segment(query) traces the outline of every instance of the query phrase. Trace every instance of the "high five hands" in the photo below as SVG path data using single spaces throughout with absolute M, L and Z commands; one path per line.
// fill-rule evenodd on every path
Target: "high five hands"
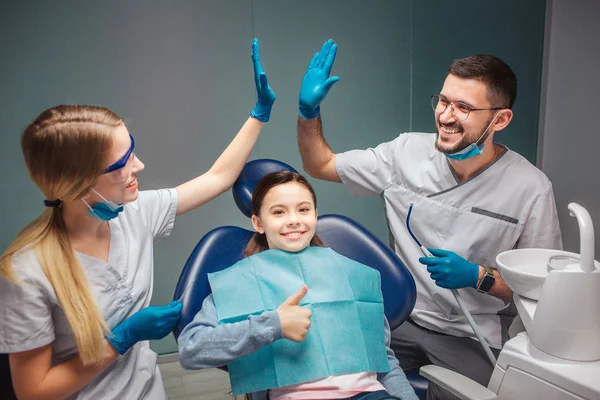
M 331 88 L 339 79 L 337 76 L 329 77 L 336 56 L 337 46 L 330 38 L 322 47 L 319 53 L 316 53 L 313 57 L 304 76 L 301 87 L 299 97 L 299 112 L 303 119 L 315 119 L 320 113 L 320 104 L 324 99 Z

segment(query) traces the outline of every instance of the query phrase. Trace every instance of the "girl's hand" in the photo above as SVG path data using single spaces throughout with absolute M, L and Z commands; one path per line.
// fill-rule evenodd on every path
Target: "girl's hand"
M 277 308 L 284 337 L 295 342 L 300 342 L 304 341 L 311 323 L 311 318 L 312 312 L 308 309 L 299 305 L 300 302 L 306 294 L 308 290 L 308 286 L 304 285 L 298 292 L 291 296 Z

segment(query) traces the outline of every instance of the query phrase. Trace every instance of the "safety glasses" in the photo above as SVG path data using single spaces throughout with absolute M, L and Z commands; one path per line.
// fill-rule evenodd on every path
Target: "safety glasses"
M 131 143 L 130 147 L 123 157 L 108 167 L 103 171 L 103 174 L 107 174 L 116 182 L 123 182 L 127 180 L 131 175 L 132 167 L 135 156 L 134 150 L 135 144 L 134 138 L 130 135 Z

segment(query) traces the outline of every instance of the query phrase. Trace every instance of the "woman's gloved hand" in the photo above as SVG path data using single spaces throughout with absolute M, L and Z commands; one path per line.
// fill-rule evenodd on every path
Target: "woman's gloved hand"
M 267 77 L 262 68 L 260 57 L 259 41 L 255 38 L 252 45 L 252 58 L 254 70 L 254 76 L 257 93 L 257 102 L 255 108 L 251 111 L 250 116 L 264 122 L 268 122 L 270 117 L 271 109 L 276 99 L 276 97 L 273 91 L 268 84 Z
M 434 257 L 422 257 L 418 259 L 420 263 L 427 265 L 427 270 L 437 285 L 443 288 L 454 289 L 469 287 L 475 288 L 477 284 L 479 273 L 479 265 L 470 262 L 453 252 L 440 249 L 429 248 L 429 250 Z
M 182 305 L 180 301 L 174 301 L 164 306 L 150 306 L 137 312 L 122 322 L 114 328 L 111 335 L 107 336 L 107 339 L 120 354 L 124 354 L 127 350 L 139 341 L 161 339 L 171 332 L 179 318 Z
M 303 118 L 308 120 L 316 118 L 320 113 L 320 104 L 324 99 L 331 88 L 339 79 L 337 76 L 329 77 L 335 58 L 337 50 L 337 46 L 330 38 L 322 47 L 319 53 L 315 54 L 310 63 L 303 79 L 300 91 L 299 100 L 299 113 Z

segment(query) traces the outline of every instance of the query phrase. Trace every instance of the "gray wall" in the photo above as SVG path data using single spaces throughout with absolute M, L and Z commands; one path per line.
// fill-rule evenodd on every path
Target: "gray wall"
M 497 138 L 535 163 L 545 10 L 545 0 L 488 2 L 466 0 L 461 2 L 404 0 L 318 0 L 306 1 L 262 0 L 66 2 L 2 1 L 0 17 L 0 122 L 1 213 L 0 250 L 6 247 L 20 228 L 40 213 L 42 197 L 29 181 L 19 149 L 19 133 L 41 110 L 60 103 L 88 103 L 108 106 L 124 117 L 137 143 L 137 152 L 147 166 L 140 176 L 141 189 L 174 186 L 207 170 L 247 117 L 255 101 L 249 48 L 253 35 L 260 39 L 263 64 L 277 97 L 271 121 L 265 128 L 252 157 L 277 158 L 301 169 L 295 134 L 298 89 L 308 61 L 328 37 L 335 39 L 340 47 L 333 73 L 341 77 L 322 106 L 326 137 L 335 152 L 372 146 L 410 130 L 433 131 L 434 125 L 428 96 L 439 92 L 451 60 L 476 53 L 494 53 L 513 66 L 520 82 L 514 122 Z M 204 233 L 217 226 L 227 224 L 250 227 L 228 194 L 177 221 L 171 238 L 156 245 L 154 305 L 170 302 L 178 276 L 191 250 Z M 342 185 L 314 181 L 322 214 L 334 212 L 352 216 L 387 242 L 387 231 L 379 197 L 352 199 Z M 172 336 L 152 345 L 160 354 L 176 350 Z
M 544 71 L 545 80 L 540 131 L 542 139 L 540 143 L 540 166 L 552 181 L 558 208 L 565 249 L 579 253 L 579 229 L 576 220 L 569 216 L 567 205 L 571 202 L 577 202 L 586 208 L 590 213 L 596 228 L 595 243 L 595 258 L 600 260 L 600 165 L 598 152 L 600 148 L 600 133 L 598 116 L 600 109 L 600 3 L 596 0 L 556 1 L 549 0 Z

